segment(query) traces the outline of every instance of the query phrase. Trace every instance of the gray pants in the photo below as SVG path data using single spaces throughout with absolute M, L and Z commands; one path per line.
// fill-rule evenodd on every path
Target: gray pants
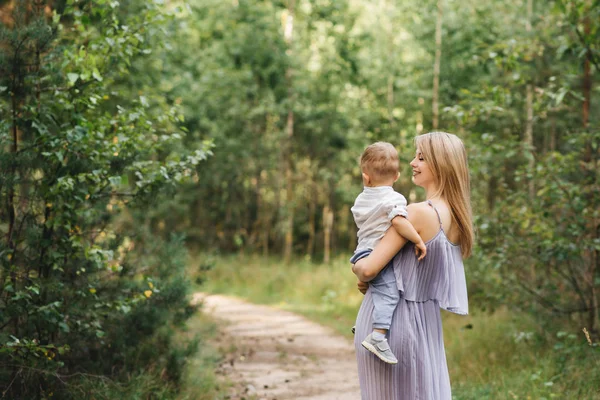
M 373 328 L 389 330 L 393 314 L 400 298 L 399 291 L 397 287 L 395 273 L 391 262 L 383 268 L 374 279 L 369 282 L 369 286 L 371 293 L 374 307 L 373 316 Z
M 392 263 L 390 261 L 378 274 L 374 279 L 369 282 L 369 289 L 371 292 L 374 309 L 373 314 L 373 328 L 389 330 L 391 324 L 392 316 L 399 301 L 400 296 Z M 369 249 L 356 252 L 350 260 L 351 263 L 355 263 L 359 260 L 369 255 L 373 251 Z

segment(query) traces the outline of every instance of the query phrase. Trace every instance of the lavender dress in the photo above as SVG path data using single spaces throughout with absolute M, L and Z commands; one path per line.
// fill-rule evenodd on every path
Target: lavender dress
M 362 400 L 451 400 L 451 390 L 445 353 L 440 308 L 462 315 L 468 314 L 468 302 L 465 276 L 460 247 L 451 243 L 442 228 L 440 219 L 440 230 L 437 235 L 426 243 L 428 251 L 426 256 L 420 263 L 415 256 L 413 244 L 409 243 L 392 259 L 398 287 L 401 297 L 393 316 L 388 338 L 391 349 L 399 361 L 397 365 L 390 365 L 383 362 L 361 346 L 361 342 L 372 330 L 372 320 L 373 306 L 370 290 L 365 295 L 357 317 L 355 343 Z

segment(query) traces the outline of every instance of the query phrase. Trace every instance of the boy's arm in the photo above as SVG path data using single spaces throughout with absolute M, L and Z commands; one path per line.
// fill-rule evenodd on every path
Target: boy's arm
M 397 216 L 392 219 L 392 225 L 395 231 L 401 236 L 415 244 L 415 253 L 417 256 L 419 261 L 423 259 L 427 255 L 427 250 L 425 244 L 420 236 L 412 224 L 407 218 L 401 216 Z
M 395 231 L 401 236 L 415 244 L 415 253 L 417 256 L 419 261 L 423 259 L 426 255 L 427 251 L 425 244 L 409 219 L 407 207 L 407 203 L 405 197 L 395 191 L 394 196 L 395 198 L 393 202 L 392 208 L 389 214 L 390 219 Z
M 397 216 L 392 219 L 392 225 L 398 234 L 402 236 L 408 240 L 416 244 L 421 243 L 422 239 L 412 224 L 408 220 L 408 219 L 402 216 Z

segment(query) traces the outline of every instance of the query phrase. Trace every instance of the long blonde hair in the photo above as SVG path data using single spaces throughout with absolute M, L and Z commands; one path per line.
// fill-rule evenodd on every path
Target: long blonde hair
M 474 239 L 474 232 L 472 222 L 472 213 L 470 197 L 470 181 L 466 151 L 463 143 L 456 135 L 443 132 L 432 132 L 415 137 L 415 145 L 421 153 L 431 169 L 437 184 L 437 193 L 431 194 L 445 199 L 450 209 L 452 221 L 458 228 L 460 245 L 462 255 L 465 259 L 471 255 Z

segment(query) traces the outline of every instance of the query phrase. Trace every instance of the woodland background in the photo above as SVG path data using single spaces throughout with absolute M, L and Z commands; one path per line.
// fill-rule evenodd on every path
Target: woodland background
M 3 398 L 171 398 L 181 394 L 188 360 L 205 346 L 203 336 L 180 340 L 196 310 L 189 303 L 189 293 L 223 264 L 256 265 L 244 260 L 268 260 L 282 270 L 319 265 L 322 272 L 338 259 L 347 260 L 356 245 L 356 231 L 349 208 L 361 188 L 358 158 L 366 145 L 380 139 L 394 143 L 400 152 L 402 171 L 395 188 L 412 201 L 422 200 L 425 193 L 411 184 L 408 163 L 414 153 L 414 136 L 437 129 L 459 134 L 468 148 L 477 239 L 474 255 L 467 262 L 470 301 L 474 310 L 492 314 L 501 309 L 534 321 L 531 336 L 552 353 L 558 370 L 568 364 L 575 375 L 556 378 L 589 388 L 580 398 L 598 395 L 600 377 L 589 370 L 600 362 L 600 123 L 600 3 L 596 0 L 422 0 L 352 0 L 28 1 L 0 1 L 0 386 Z

